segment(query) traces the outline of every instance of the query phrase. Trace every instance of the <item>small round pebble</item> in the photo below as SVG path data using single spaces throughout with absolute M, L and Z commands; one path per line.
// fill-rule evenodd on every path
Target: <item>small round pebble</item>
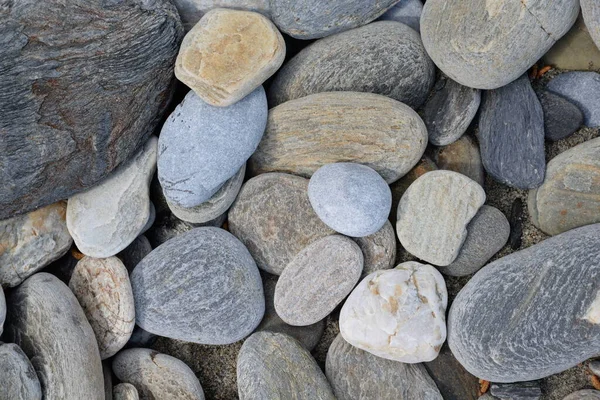
M 439 169 L 448 170 L 460 173 L 468 177 L 483 186 L 485 181 L 485 175 L 479 148 L 469 136 L 464 136 L 453 143 L 438 149 L 434 150 L 434 161 Z
M 113 400 L 139 400 L 138 390 L 132 384 L 128 383 L 120 383 L 113 388 Z
M 28 358 L 18 345 L 6 343 L 4 344 L 0 343 L 0 399 L 5 400 L 42 400 L 42 389 L 36 371 Z

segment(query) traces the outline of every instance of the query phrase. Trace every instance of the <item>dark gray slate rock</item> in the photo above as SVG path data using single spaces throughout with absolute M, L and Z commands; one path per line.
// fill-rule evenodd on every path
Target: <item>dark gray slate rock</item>
M 467 226 L 467 237 L 464 242 L 457 258 L 448 266 L 437 268 L 443 274 L 453 276 L 466 276 L 474 273 L 486 264 L 488 260 L 502 248 L 507 243 L 510 233 L 510 225 L 505 215 L 499 210 L 491 206 L 483 205 Z
M 536 245 L 502 258 L 489 264 L 475 275 L 460 292 L 453 302 L 448 318 L 448 342 L 453 353 L 465 368 L 477 377 L 494 382 L 505 383 L 535 380 L 563 371 L 597 354 L 600 343 L 600 223 L 572 230 L 546 240 Z
M 542 395 L 542 392 L 539 381 L 528 381 L 530 382 L 506 383 L 492 383 L 490 387 L 490 393 L 494 396 L 502 400 L 539 400 Z
M 479 132 L 478 136 L 483 164 L 486 170 L 493 178 L 506 185 L 521 189 L 529 189 L 537 187 L 543 182 L 545 169 L 544 126 L 543 113 L 540 103 L 535 94 L 527 76 L 525 74 L 507 86 L 483 93 L 479 125 Z
M 364 25 L 376 19 L 400 0 L 339 0 L 335 2 L 330 2 L 318 0 L 270 0 L 270 8 L 271 18 L 280 29 L 291 36 L 300 39 L 313 39 L 327 36 Z
M 327 400 L 336 400 L 325 376 L 309 352 L 301 346 L 299 342 L 285 334 L 268 332 L 257 332 L 248 338 L 244 343 L 239 353 L 237 361 L 237 381 L 240 400 L 267 399 Z
M 483 89 L 494 89 L 506 85 L 519 77 L 551 48 L 554 43 L 568 31 L 575 21 L 579 12 L 579 0 L 559 0 L 542 4 L 517 1 L 486 1 L 460 0 L 449 3 L 445 0 L 428 0 L 425 4 L 421 18 L 421 31 L 423 42 L 428 53 L 438 67 L 452 79 L 466 86 Z
M 383 14 L 378 20 L 389 20 L 402 23 L 414 29 L 415 31 L 420 32 L 420 18 L 423 7 L 421 0 L 401 0 L 395 5 Z
M 446 342 L 442 347 L 438 356 L 433 360 L 423 364 L 438 388 L 443 395 L 444 400 L 477 400 L 480 387 L 478 379 L 467 371 L 464 368 L 456 359 L 448 347 Z
M 173 112 L 162 127 L 158 145 L 158 176 L 165 196 L 169 202 L 181 207 L 194 207 L 210 199 L 221 187 L 224 183 L 236 174 L 256 149 L 264 132 L 266 126 L 268 110 L 264 89 L 260 86 L 245 98 L 228 107 L 216 107 L 203 102 L 192 90 L 187 94 L 184 100 Z
M 104 400 L 104 383 L 101 360 L 95 335 L 87 319 L 76 298 L 65 284 L 52 275 L 42 272 L 32 276 L 10 293 L 7 301 L 9 308 L 5 334 L 9 340 L 19 345 L 31 361 L 42 385 L 43 399 L 53 399 L 78 400 L 84 399 L 95 400 Z
M 436 83 L 433 94 L 428 100 L 424 106 L 422 112 L 423 120 L 427 126 L 430 143 L 437 146 L 445 146 L 459 139 L 465 132 L 478 111 L 481 100 L 481 94 L 480 90 L 470 88 L 462 85 L 442 75 Z
M 381 21 L 330 37 L 319 40 L 301 51 L 278 72 L 269 90 L 269 105 L 273 107 L 284 102 L 316 93 L 331 91 L 351 91 L 377 93 L 395 99 L 415 108 L 421 105 L 426 99 L 435 79 L 435 68 L 425 51 L 417 32 L 405 25 L 391 21 Z
M 0 399 L 7 400 L 42 400 L 42 391 L 41 386 L 35 371 L 31 363 L 23 351 L 15 344 L 0 344 Z
M 600 48 L 600 5 L 596 1 L 592 0 L 580 0 L 582 12 L 586 27 L 588 28 L 590 35 L 594 41 L 597 47 Z
M 566 72 L 559 75 L 548 83 L 546 89 L 565 98 L 577 106 L 584 113 L 584 124 L 589 127 L 600 127 L 600 74 L 593 72 L 587 72 L 575 71 L 573 72 Z
M 4 324 L 6 317 L 7 308 L 6 303 L 5 296 L 2 288 L 0 286 L 0 336 L 3 332 Z
M 0 18 L 0 35 L 3 39 L 0 54 L 0 67 L 3 77 L 0 86 L 0 129 L 3 133 L 0 143 L 0 220 L 64 199 L 100 181 L 142 145 L 156 126 L 170 98 L 174 63 L 183 31 L 176 9 L 170 2 L 133 0 L 124 2 L 100 0 L 47 1 L 18 0 L 4 3 Z
M 479 148 L 475 142 L 468 136 L 463 136 L 452 144 L 436 149 L 433 154 L 434 160 L 439 169 L 454 171 L 462 174 L 470 178 L 483 186 L 485 181 L 485 175 Z
M 422 364 L 406 364 L 384 359 L 352 346 L 343 339 L 339 334 L 332 343 L 328 351 L 326 362 L 326 374 L 338 400 L 370 399 L 387 400 L 442 400 L 443 398 L 435 384 L 425 369 Z
M 353 238 L 360 248 L 364 257 L 364 264 L 361 279 L 373 272 L 392 268 L 395 263 L 397 251 L 396 244 L 396 238 L 393 226 L 388 220 L 379 231 L 371 235 L 359 238 Z
M 152 251 L 152 247 L 148 239 L 144 235 L 140 235 L 126 248 L 120 252 L 117 256 L 123 263 L 129 272 L 131 273 L 137 264 L 147 255 Z
M 564 398 L 563 400 L 600 400 L 600 391 L 588 389 L 583 389 L 585 390 L 580 390 L 569 395 Z
M 516 198 L 513 202 L 511 206 L 511 210 L 509 218 L 509 222 L 511 229 L 509 240 L 509 244 L 512 249 L 515 250 L 519 249 L 522 243 L 523 228 L 523 224 L 526 218 L 525 211 L 525 207 L 522 198 Z
M 538 96 L 543 110 L 544 118 L 544 127 L 546 139 L 553 141 L 561 140 L 569 136 L 575 132 L 583 125 L 584 119 L 582 111 L 574 104 L 560 96 L 548 91 L 542 91 Z
M 203 344 L 230 344 L 243 338 L 254 330 L 264 315 L 264 299 L 260 275 L 255 263 L 245 246 L 230 233 L 222 229 L 210 227 L 194 229 L 168 241 L 154 250 L 138 264 L 131 275 L 131 282 L 134 295 L 137 324 L 146 331 L 165 337 Z
M 113 392 L 114 400 L 139 400 L 139 395 L 137 389 L 132 384 L 126 383 L 120 383 L 113 388 Z

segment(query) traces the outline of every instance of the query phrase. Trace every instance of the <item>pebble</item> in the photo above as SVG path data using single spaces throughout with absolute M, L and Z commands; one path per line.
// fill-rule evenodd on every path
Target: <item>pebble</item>
M 558 40 L 555 44 L 543 57 L 544 65 L 551 65 L 559 69 L 566 70 L 597 70 L 600 66 L 600 51 L 594 42 L 588 30 L 585 25 L 581 12 L 573 26 L 560 40 Z
M 368 166 L 376 171 L 389 183 L 396 181 L 416 165 L 423 154 L 427 145 L 427 130 L 419 115 L 407 106 L 392 99 L 370 93 L 348 92 L 329 92 L 316 94 L 290 101 L 271 109 L 265 134 L 255 154 L 250 159 L 249 166 L 252 176 L 267 172 L 284 172 L 309 177 L 319 168 L 326 164 L 345 161 L 359 163 Z
M 363 267 L 363 255 L 358 245 L 349 238 L 338 235 L 332 235 L 318 240 L 312 243 L 295 256 L 282 272 L 276 286 L 274 298 L 274 305 L 277 313 L 284 322 L 295 326 L 306 326 L 324 319 L 341 303 L 352 290 L 360 278 Z
M 70 288 L 77 298 L 95 334 L 102 360 L 114 356 L 128 341 L 135 326 L 135 312 L 133 295 L 127 269 L 117 257 L 111 257 L 103 259 L 84 257 L 77 264 L 74 270 L 69 283 Z
M 256 149 L 265 130 L 268 109 L 264 89 L 260 87 L 240 101 L 228 107 L 214 107 L 202 101 L 194 92 L 190 91 L 169 117 L 163 126 L 159 140 L 158 177 L 165 196 L 168 201 L 182 207 L 194 207 L 209 200 L 221 187 L 225 182 L 235 175 L 250 156 Z
M 7 302 L 9 306 L 8 319 L 5 328 L 6 339 L 19 345 L 30 360 L 40 380 L 43 399 L 90 400 L 104 400 L 104 385 L 102 365 L 94 333 L 76 298 L 65 284 L 51 274 L 40 272 L 30 277 L 10 293 Z
M 9 400 L 42 400 L 42 389 L 36 372 L 30 361 L 20 347 L 15 344 L 0 343 L 0 399 Z
M 245 10 L 258 12 L 269 17 L 269 0 L 173 0 L 177 9 L 186 32 L 193 28 L 200 19 L 210 10 L 216 8 L 225 8 Z
M 457 258 L 450 265 L 437 268 L 442 274 L 452 276 L 466 276 L 475 273 L 486 264 L 491 257 L 504 247 L 508 240 L 510 235 L 510 225 L 508 220 L 504 214 L 499 210 L 491 206 L 483 205 L 467 226 L 467 236 Z
M 392 206 L 389 219 L 391 221 L 397 221 L 397 213 L 398 205 L 403 195 L 410 185 L 418 178 L 424 174 L 438 169 L 435 163 L 429 157 L 424 155 L 415 167 L 414 167 L 404 176 L 397 181 L 391 184 L 390 188 L 392 192 Z
M 410 261 L 398 265 L 395 269 L 375 272 L 363 279 L 351 293 L 342 308 L 339 321 L 341 336 L 352 345 L 380 357 L 404 363 L 416 363 L 434 360 L 446 338 L 445 312 L 447 304 L 447 292 L 443 276 L 432 266 Z
M 448 266 L 456 259 L 467 236 L 467 225 L 476 214 L 485 201 L 486 196 L 482 187 L 474 181 L 464 175 L 451 171 L 445 171 L 440 170 L 426 173 L 416 180 L 405 192 L 398 206 L 396 227 L 399 240 L 406 251 L 423 260 L 438 266 Z
M 448 341 L 453 354 L 468 371 L 482 379 L 499 383 L 528 381 L 538 379 L 561 372 L 597 354 L 600 343 L 600 310 L 598 282 L 600 278 L 600 223 L 572 230 L 490 263 L 476 274 L 463 288 L 454 300 L 448 316 Z
M 138 264 L 131 275 L 131 282 L 135 301 L 136 323 L 144 330 L 164 337 L 202 344 L 219 345 L 233 343 L 250 334 L 259 324 L 264 314 L 265 305 L 260 275 L 255 263 L 245 246 L 230 233 L 220 228 L 204 227 L 194 229 L 170 240 L 155 249 Z
M 582 13 L 585 24 L 589 30 L 589 33 L 598 48 L 600 48 L 600 5 L 596 1 L 592 0 L 581 0 L 581 5 Z
M 544 127 L 543 110 L 527 76 L 523 75 L 517 80 L 502 88 L 485 92 L 483 96 L 479 121 L 479 129 L 478 136 L 483 164 L 486 170 L 494 179 L 508 186 L 520 189 L 529 189 L 537 187 L 543 182 L 545 169 Z
M 242 346 L 237 359 L 237 377 L 238 391 L 240 400 L 260 399 L 335 400 L 332 390 L 325 376 L 309 352 L 301 346 L 298 341 L 282 333 L 258 332 L 248 338 Z
M 582 111 L 574 104 L 560 96 L 548 91 L 542 91 L 538 96 L 543 110 L 545 138 L 552 141 L 560 140 L 565 138 L 576 132 L 583 124 L 584 118 Z
M 23 215 L 0 221 L 0 286 L 9 287 L 14 287 L 19 285 L 27 278 L 64 255 L 72 245 L 73 241 L 68 231 L 65 220 L 67 207 L 66 202 L 61 201 Z
M 377 232 L 371 235 L 359 238 L 353 238 L 360 248 L 364 257 L 364 267 L 361 275 L 361 279 L 373 272 L 393 268 L 397 253 L 395 232 L 393 227 L 388 219 L 381 229 Z
M 559 75 L 547 84 L 546 89 L 565 98 L 578 107 L 584 113 L 584 125 L 591 128 L 600 127 L 600 74 L 593 72 L 585 72 L 576 71 L 572 72 L 566 72 Z
M 596 390 L 586 389 L 582 390 L 580 390 L 573 393 L 565 397 L 563 400 L 600 400 L 600 391 Z
M 127 269 L 130 274 L 137 264 L 147 255 L 152 251 L 152 247 L 149 241 L 146 236 L 140 235 L 126 248 L 117 255 Z
M 326 364 L 326 375 L 338 400 L 370 399 L 387 400 L 413 400 L 417 399 L 442 400 L 443 398 L 435 384 L 425 369 L 422 364 L 404 364 L 378 357 L 350 345 L 339 334 L 332 343 L 327 353 Z
M 490 393 L 494 396 L 502 400 L 539 400 L 543 396 L 539 381 L 531 381 L 529 382 L 507 383 L 492 383 L 490 387 Z
M 598 180 L 600 176 L 600 138 L 595 138 L 580 144 L 558 155 L 548 163 L 547 176 L 542 186 L 529 193 L 528 203 L 529 213 L 535 226 L 551 236 L 585 225 L 600 222 L 600 215 L 598 211 L 600 204 L 600 184 Z
M 509 243 L 512 250 L 516 250 L 520 248 L 522 243 L 523 229 L 523 224 L 526 217 L 525 213 L 525 209 L 522 198 L 516 198 L 513 202 L 511 206 L 511 210 L 509 218 L 509 223 L 511 227 L 511 231 L 509 239 Z
M 314 211 L 324 223 L 334 230 L 345 235 L 353 237 L 362 237 L 374 234 L 381 229 L 387 220 L 391 207 L 391 190 L 383 178 L 374 170 L 367 166 L 353 163 L 335 163 L 325 165 L 317 170 L 310 179 L 308 189 L 308 197 Z
M 470 124 L 473 120 L 479 108 L 481 100 L 481 91 L 464 86 L 442 75 L 434 87 L 433 94 L 427 101 L 424 106 L 422 112 L 423 120 L 427 128 L 430 143 L 436 146 L 446 146 L 458 140 L 466 131 Z M 417 3 L 421 0 L 415 0 Z
M 424 364 L 429 375 L 434 381 L 437 387 L 443 395 L 444 400 L 477 400 L 480 389 L 480 384 L 478 379 L 465 370 L 453 355 L 446 342 L 442 347 L 437 358 Z
M 419 0 L 402 0 L 397 3 L 380 17 L 379 20 L 389 20 L 402 23 L 410 27 L 420 33 L 420 18 L 423 8 L 423 3 Z
M 132 384 L 126 383 L 120 383 L 113 388 L 113 396 L 114 400 L 139 400 L 138 390 Z
M 226 107 L 234 104 L 254 91 L 279 69 L 285 59 L 286 47 L 283 38 L 273 23 L 266 17 L 256 12 L 217 8 L 206 13 L 202 18 L 187 34 L 182 41 L 175 65 L 175 74 L 178 79 L 189 87 L 205 102 L 213 106 Z
M 550 49 L 558 39 L 569 30 L 575 21 L 579 12 L 578 0 L 562 0 L 542 5 L 537 5 L 505 0 L 486 2 L 474 0 L 460 0 L 449 4 L 444 0 L 430 0 L 425 3 L 421 18 L 421 32 L 425 48 L 437 67 L 452 79 L 465 86 L 482 89 L 494 89 L 507 85 L 522 75 Z
M 437 167 L 444 170 L 448 170 L 460 173 L 468 177 L 483 186 L 485 182 L 485 175 L 479 148 L 471 138 L 467 136 L 463 136 L 458 140 L 449 145 L 439 148 L 434 151 L 434 159 Z
M 589 368 L 592 373 L 597 376 L 600 376 L 600 360 L 594 360 L 589 363 Z
M 1 286 L 0 287 L 0 335 L 2 335 L 4 326 L 4 323 L 6 319 L 7 307 L 4 292 Z
M 113 372 L 120 381 L 131 384 L 135 387 L 141 399 L 171 399 L 204 400 L 205 396 L 201 385 L 194 373 L 185 363 L 178 359 L 149 349 L 141 348 L 122 350 L 114 358 L 112 364 Z
M 99 184 L 88 190 L 69 198 L 66 216 L 67 227 L 80 252 L 91 257 L 104 258 L 112 256 L 124 249 L 140 235 L 150 217 L 149 185 L 156 168 L 157 146 L 157 138 L 152 136 L 134 156 L 116 170 L 106 179 Z
M 293 175 L 277 173 L 265 173 L 249 180 L 244 184 L 228 215 L 229 229 L 248 249 L 260 269 L 275 275 L 280 275 L 284 269 L 299 252 L 311 243 L 334 232 L 321 221 L 311 207 L 307 193 L 309 180 Z
M 418 33 L 406 25 L 392 21 L 380 21 L 317 41 L 305 48 L 285 64 L 277 74 L 269 89 L 269 103 L 272 107 L 290 100 L 321 92 L 340 91 L 370 92 L 386 96 L 404 103 L 413 108 L 417 108 L 426 100 L 435 80 L 435 67 L 425 51 Z

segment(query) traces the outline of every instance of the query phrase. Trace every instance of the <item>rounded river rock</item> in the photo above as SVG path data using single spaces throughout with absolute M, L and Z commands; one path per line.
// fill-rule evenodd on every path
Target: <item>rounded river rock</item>
M 20 347 L 14 344 L 0 343 L 0 399 L 7 400 L 42 400 L 42 391 L 40 383 L 36 373 L 30 361 Z
M 128 383 L 121 383 L 113 387 L 113 400 L 139 400 L 139 395 L 137 389 L 132 384 Z
M 594 41 L 597 47 L 600 48 L 600 5 L 597 1 L 593 0 L 580 0 L 582 12 L 585 23 L 590 35 Z

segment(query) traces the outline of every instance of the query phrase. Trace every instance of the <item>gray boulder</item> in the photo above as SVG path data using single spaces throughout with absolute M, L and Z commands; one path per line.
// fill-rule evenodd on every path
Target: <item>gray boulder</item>
M 572 72 L 566 72 L 559 75 L 548 83 L 546 89 L 565 98 L 577 106 L 584 113 L 584 125 L 593 128 L 600 126 L 600 74 L 593 72 L 574 71 Z
M 389 20 L 402 23 L 414 29 L 415 31 L 420 32 L 420 19 L 423 8 L 423 3 L 419 0 L 400 0 L 398 3 L 386 11 L 378 20 Z
M 42 400 L 42 391 L 41 386 L 33 366 L 21 348 L 15 344 L 0 343 L 0 399 L 7 400 Z
M 582 112 L 577 106 L 561 96 L 545 90 L 538 95 L 543 110 L 545 137 L 551 141 L 555 141 L 563 139 L 569 136 L 578 130 L 584 124 L 584 116 Z
M 594 41 L 597 47 L 600 48 L 600 5 L 596 1 L 592 0 L 580 0 L 582 12 L 585 23 L 590 35 Z

